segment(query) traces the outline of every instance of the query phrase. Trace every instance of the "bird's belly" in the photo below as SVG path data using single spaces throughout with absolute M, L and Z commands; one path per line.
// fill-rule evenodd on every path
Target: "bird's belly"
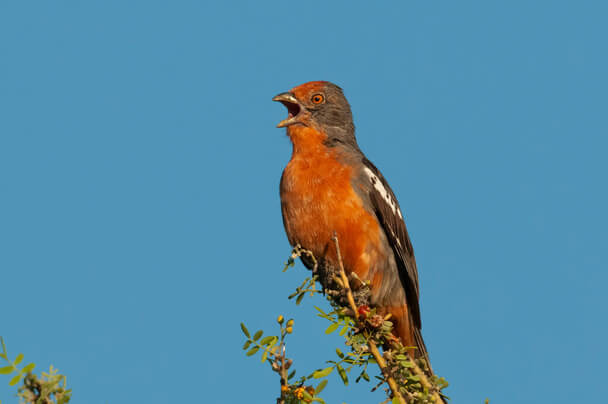
M 347 272 L 356 272 L 363 280 L 368 278 L 371 263 L 376 262 L 381 248 L 378 235 L 379 227 L 376 218 L 364 208 L 362 200 L 352 187 L 350 180 L 350 172 L 336 170 L 331 176 L 321 173 L 309 172 L 304 176 L 298 176 L 289 171 L 289 165 L 284 174 L 281 186 L 281 198 L 284 223 L 289 240 L 292 245 L 300 244 L 304 248 L 312 251 L 315 256 L 336 264 L 336 251 L 332 238 L 334 234 L 338 237 L 341 255 Z

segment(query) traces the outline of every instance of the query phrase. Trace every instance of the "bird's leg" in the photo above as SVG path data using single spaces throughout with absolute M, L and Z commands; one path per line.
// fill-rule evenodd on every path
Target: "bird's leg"
M 365 282 L 359 278 L 359 277 L 355 272 L 351 272 L 348 276 L 349 281 L 352 291 L 357 307 L 365 305 L 369 306 L 371 298 L 371 291 L 369 287 L 369 281 Z

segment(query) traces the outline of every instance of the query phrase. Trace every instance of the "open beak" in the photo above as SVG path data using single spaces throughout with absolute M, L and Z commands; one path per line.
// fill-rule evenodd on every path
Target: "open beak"
M 287 108 L 288 112 L 288 117 L 277 124 L 277 128 L 287 127 L 288 126 L 297 123 L 298 121 L 297 117 L 302 109 L 298 101 L 291 92 L 286 92 L 277 95 L 271 100 L 275 101 L 280 102 Z

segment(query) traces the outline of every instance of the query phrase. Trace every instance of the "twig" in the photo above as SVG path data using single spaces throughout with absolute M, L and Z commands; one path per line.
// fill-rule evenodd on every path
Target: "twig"
M 430 391 L 432 386 L 423 370 L 421 369 L 415 361 L 412 361 L 413 365 L 413 369 L 416 374 L 420 377 L 420 381 L 423 387 L 429 390 Z M 436 391 L 432 393 L 436 403 L 444 403 L 444 401 L 439 394 Z
M 387 369 L 385 360 L 379 351 L 374 341 L 368 340 L 370 351 L 376 361 L 390 388 L 393 394 L 393 396 L 397 398 L 401 404 L 407 404 L 406 400 L 403 397 L 400 392 L 396 382 Z M 334 234 L 333 239 L 335 244 L 337 257 L 340 271 L 340 275 L 347 297 L 348 302 L 352 309 L 357 322 L 359 319 L 359 315 L 349 282 L 348 278 L 345 272 L 341 255 L 337 236 Z
M 277 404 L 285 404 L 284 394 L 283 391 L 283 387 L 288 385 L 288 380 L 287 370 L 285 364 L 285 358 L 286 360 L 285 351 L 285 345 L 282 340 L 280 347 L 281 354 L 279 358 L 281 362 L 280 371 L 281 392 L 280 396 L 277 400 Z

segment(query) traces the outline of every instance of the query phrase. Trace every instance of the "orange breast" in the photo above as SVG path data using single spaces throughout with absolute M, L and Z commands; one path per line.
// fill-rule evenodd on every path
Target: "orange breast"
M 294 143 L 294 153 L 283 174 L 281 185 L 281 197 L 283 214 L 287 235 L 293 245 L 298 244 L 314 253 L 316 257 L 323 257 L 335 263 L 336 256 L 331 237 L 335 232 L 338 237 L 342 256 L 347 273 L 353 271 L 363 280 L 367 280 L 373 275 L 370 271 L 382 252 L 379 241 L 379 225 L 376 218 L 364 208 L 362 200 L 353 189 L 351 183 L 353 171 L 351 167 L 340 162 L 336 152 L 322 144 L 322 134 L 314 130 L 304 127 L 289 135 Z

